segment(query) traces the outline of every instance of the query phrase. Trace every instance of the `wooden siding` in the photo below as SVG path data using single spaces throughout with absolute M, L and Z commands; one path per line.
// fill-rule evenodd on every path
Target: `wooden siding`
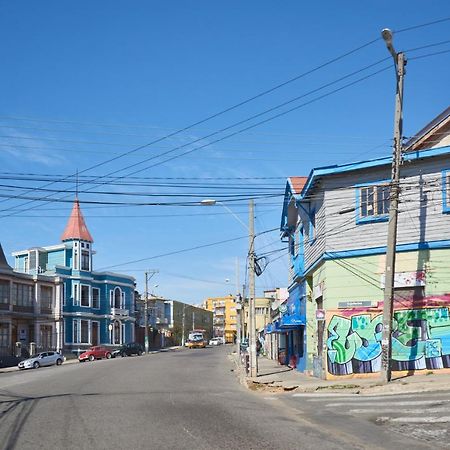
M 326 205 L 324 201 L 324 194 L 323 189 L 313 194 L 314 199 L 309 202 L 309 211 L 315 211 L 315 238 L 310 241 L 310 219 L 306 212 L 300 208 L 299 212 L 304 228 L 305 237 L 304 238 L 304 267 L 307 268 L 317 259 L 321 256 L 325 250 L 325 242 L 326 224 L 328 219 L 326 219 Z M 304 208 L 308 210 L 308 204 L 306 204 Z
M 398 221 L 398 244 L 406 244 L 431 241 L 437 241 L 450 239 L 450 214 L 443 214 L 442 193 L 442 170 L 450 168 L 450 156 L 429 159 L 403 165 L 401 169 L 401 190 Z M 321 225 L 319 235 L 324 229 L 326 233 L 320 250 L 330 252 L 357 249 L 363 249 L 386 246 L 388 222 L 380 222 L 356 224 L 356 211 L 350 209 L 357 208 L 355 185 L 390 179 L 390 166 L 381 169 L 360 171 L 344 175 L 330 176 L 323 180 L 322 189 L 325 193 L 326 224 Z M 309 259 L 317 258 L 318 252 L 310 253 Z

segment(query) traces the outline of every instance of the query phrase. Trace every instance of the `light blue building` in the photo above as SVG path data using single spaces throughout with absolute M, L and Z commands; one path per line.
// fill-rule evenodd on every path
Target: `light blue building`
M 62 236 L 60 244 L 14 252 L 16 271 L 31 274 L 42 274 L 60 279 L 59 295 L 55 299 L 54 311 L 62 311 L 63 320 L 57 331 L 60 335 L 57 340 L 65 350 L 77 353 L 93 345 L 115 346 L 128 342 L 134 341 L 134 313 L 135 309 L 134 300 L 135 279 L 131 276 L 109 272 L 95 272 L 93 265 L 93 240 L 87 228 L 77 199 L 76 198 L 69 220 Z

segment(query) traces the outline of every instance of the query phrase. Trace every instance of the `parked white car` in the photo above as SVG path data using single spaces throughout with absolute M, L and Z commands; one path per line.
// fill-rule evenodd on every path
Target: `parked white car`
M 217 338 L 213 338 L 209 341 L 209 345 L 214 346 L 221 345 L 223 343 L 222 338 L 215 337 Z
M 65 358 L 59 353 L 52 351 L 47 352 L 43 352 L 23 361 L 18 364 L 18 368 L 21 369 L 35 368 L 36 369 L 42 366 L 61 365 Z

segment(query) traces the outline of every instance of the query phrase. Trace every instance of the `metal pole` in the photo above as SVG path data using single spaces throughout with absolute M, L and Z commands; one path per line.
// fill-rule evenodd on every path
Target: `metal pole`
M 381 369 L 381 378 L 384 383 L 388 383 L 391 379 L 392 371 L 392 326 L 394 306 L 395 269 L 399 194 L 400 169 L 402 154 L 402 131 L 403 85 L 405 70 L 406 59 L 403 53 L 394 53 L 391 46 L 390 50 L 394 58 L 396 68 L 397 82 L 395 109 L 394 132 L 394 140 L 390 194 L 390 201 L 387 245 L 386 258 L 384 288 L 383 323 L 382 342 Z
M 183 302 L 182 324 L 182 347 L 186 346 L 185 345 L 185 305 Z
M 236 300 L 235 304 L 236 308 L 236 351 L 238 359 L 238 362 L 240 362 L 240 353 L 241 333 L 241 321 L 240 317 L 241 313 L 241 302 L 239 288 L 239 259 L 236 257 Z
M 250 370 L 250 377 L 257 377 L 257 365 L 256 342 L 256 327 L 255 304 L 255 262 L 254 241 L 255 237 L 254 232 L 254 201 L 250 199 L 249 206 L 249 280 L 249 336 Z
M 149 346 L 148 325 L 148 272 L 145 272 L 145 292 L 144 315 L 145 313 L 144 320 L 144 330 L 145 336 L 144 340 L 145 352 L 147 355 L 149 352 Z

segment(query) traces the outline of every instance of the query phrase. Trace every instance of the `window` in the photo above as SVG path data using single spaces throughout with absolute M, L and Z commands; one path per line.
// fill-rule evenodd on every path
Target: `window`
M 7 323 L 0 323 L 0 348 L 9 346 L 9 324 Z
M 25 307 L 33 307 L 33 287 L 29 285 L 17 283 L 13 283 L 12 289 L 12 293 L 13 305 Z
M 77 343 L 88 344 L 90 343 L 90 322 L 87 320 L 73 319 L 73 343 Z
M 73 343 L 79 343 L 79 336 L 78 332 L 79 326 L 78 327 L 79 321 L 77 320 L 73 320 Z
M 446 213 L 450 213 L 450 170 L 444 170 L 442 176 L 442 190 L 443 208 L 443 212 Z
M 309 243 L 312 244 L 316 237 L 316 213 L 313 209 L 310 213 L 309 218 Z
M 389 212 L 390 196 L 390 186 L 386 183 L 381 185 L 372 185 L 359 188 L 359 198 L 360 202 L 359 207 L 359 221 L 386 219 Z
M 92 308 L 100 309 L 100 289 L 96 288 L 92 288 Z
M 90 305 L 90 287 L 86 285 L 81 285 L 81 306 L 85 307 L 89 307 Z
M 121 288 L 116 287 L 114 290 L 113 298 L 113 302 L 112 307 L 119 309 L 121 308 L 122 297 L 122 293 L 120 289 Z
M 4 280 L 0 280 L 0 304 L 7 304 L 9 303 L 10 295 L 10 285 L 9 281 Z
M 79 284 L 75 283 L 73 283 L 72 286 L 72 293 L 73 305 L 79 305 Z
M 88 343 L 90 342 L 89 337 L 89 321 L 85 320 L 80 320 L 80 334 L 81 334 L 80 338 L 80 342 L 83 343 Z
M 41 309 L 45 309 L 50 310 L 52 309 L 52 287 L 45 286 L 41 286 L 40 299 L 41 305 Z
M 83 250 L 82 249 L 81 256 L 81 270 L 89 271 L 90 269 L 90 256 L 89 251 Z
M 78 270 L 78 253 L 77 249 L 74 249 L 73 258 L 73 268 L 76 270 Z

